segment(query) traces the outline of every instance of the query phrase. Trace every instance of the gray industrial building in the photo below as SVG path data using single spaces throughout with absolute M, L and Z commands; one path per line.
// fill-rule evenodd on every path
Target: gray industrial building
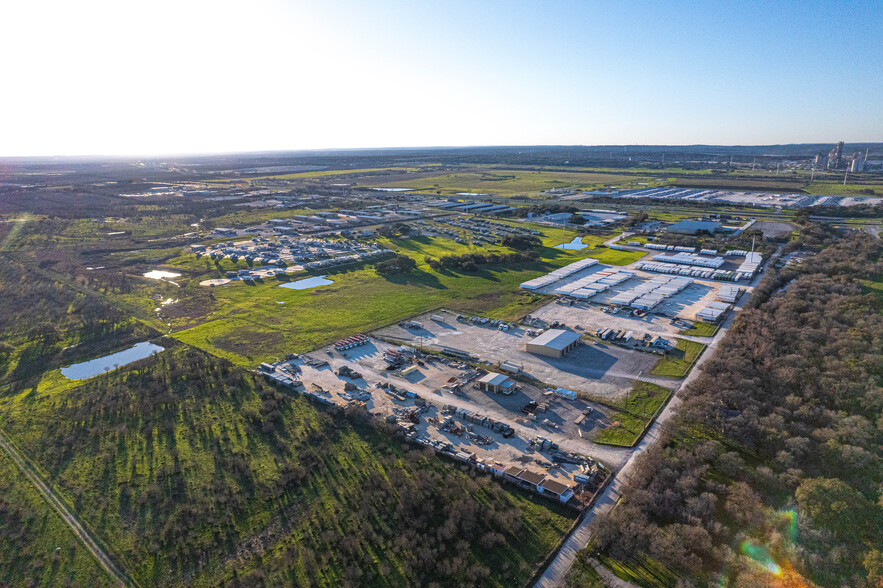
M 694 235 L 701 231 L 707 231 L 713 233 L 720 230 L 722 226 L 722 222 L 716 221 L 692 220 L 683 220 L 666 228 L 667 231 L 677 233 Z
M 537 354 L 552 357 L 562 357 L 580 343 L 580 334 L 569 330 L 559 329 L 550 329 L 532 340 L 526 344 L 526 351 Z

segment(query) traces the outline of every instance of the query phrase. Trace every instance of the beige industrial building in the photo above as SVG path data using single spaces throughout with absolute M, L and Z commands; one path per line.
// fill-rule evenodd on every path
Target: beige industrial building
M 562 357 L 580 343 L 580 335 L 573 331 L 561 329 L 550 329 L 537 337 L 526 344 L 526 351 L 537 354 L 552 357 Z
M 478 385 L 480 390 L 506 394 L 511 393 L 510 389 L 513 383 L 508 376 L 493 372 L 489 372 L 478 380 Z

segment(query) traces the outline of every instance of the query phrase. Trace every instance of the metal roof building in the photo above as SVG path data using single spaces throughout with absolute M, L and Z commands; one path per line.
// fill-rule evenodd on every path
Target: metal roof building
M 478 380 L 479 389 L 494 392 L 496 393 L 507 389 L 512 386 L 512 382 L 508 376 L 493 372 L 488 372 L 487 374 Z
M 526 351 L 537 354 L 552 357 L 562 357 L 580 343 L 580 334 L 573 331 L 561 329 L 550 329 L 526 344 Z
M 703 230 L 713 233 L 721 229 L 722 223 L 717 221 L 707 221 L 683 220 L 666 228 L 667 231 L 684 234 L 696 234 L 698 231 Z

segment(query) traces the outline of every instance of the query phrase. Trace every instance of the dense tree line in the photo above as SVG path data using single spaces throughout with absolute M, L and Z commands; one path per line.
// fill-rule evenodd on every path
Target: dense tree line
M 883 358 L 883 296 L 860 281 L 882 279 L 881 244 L 866 234 L 852 234 L 839 239 L 797 269 L 789 268 L 769 276 L 755 295 L 754 303 L 740 314 L 731 332 L 695 381 L 684 392 L 685 402 L 666 442 L 644 456 L 625 493 L 625 501 L 597 525 L 596 550 L 623 561 L 647 555 L 700 586 L 724 575 L 734 585 L 753 585 L 761 581 L 759 567 L 745 556 L 745 545 L 761 546 L 786 575 L 803 575 L 823 586 L 880 586 L 883 581 L 883 557 L 880 540 L 883 535 Z M 823 244 L 832 238 L 814 227 L 804 241 Z
M 415 270 L 417 266 L 416 262 L 411 257 L 404 255 L 396 255 L 395 257 L 379 262 L 374 266 L 377 272 L 384 275 L 389 275 L 409 272 Z
M 382 237 L 393 238 L 410 235 L 411 230 L 411 226 L 405 223 L 397 222 L 383 225 L 377 229 L 377 234 Z
M 437 259 L 427 257 L 425 261 L 432 268 L 438 271 L 443 270 L 452 270 L 472 273 L 478 271 L 482 265 L 516 264 L 533 262 L 539 259 L 539 254 L 534 250 L 504 254 L 493 253 L 483 254 L 468 254 L 443 256 Z
M 522 235 L 518 234 L 514 235 L 510 234 L 505 236 L 502 240 L 502 245 L 520 251 L 524 251 L 536 248 L 542 246 L 542 242 L 540 238 L 534 235 Z

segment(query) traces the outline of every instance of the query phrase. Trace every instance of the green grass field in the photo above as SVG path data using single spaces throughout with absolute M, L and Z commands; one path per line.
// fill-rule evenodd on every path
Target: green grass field
M 667 357 L 661 358 L 651 371 L 651 375 L 681 378 L 686 376 L 693 363 L 701 354 L 707 345 L 700 343 L 677 338 L 677 342 L 675 348 L 669 351 Z
M 572 187 L 580 189 L 593 189 L 615 184 L 620 187 L 638 187 L 638 183 L 648 183 L 652 181 L 652 176 L 631 175 L 585 171 L 562 172 L 485 168 L 456 173 L 442 173 L 422 175 L 390 181 L 382 178 L 372 178 L 360 181 L 359 185 L 381 187 L 407 187 L 422 191 L 440 191 L 445 195 L 453 195 L 459 192 L 484 193 L 501 196 L 528 195 L 551 189 Z
M 616 576 L 626 581 L 647 588 L 673 588 L 679 579 L 677 574 L 654 559 L 644 556 L 626 561 L 621 561 L 599 554 L 598 559 L 602 565 L 613 572 Z
M 808 185 L 804 188 L 805 192 L 815 195 L 858 196 L 883 196 L 883 184 L 879 183 L 858 184 L 854 183 L 848 183 L 844 185 L 841 177 L 841 181 L 835 182 L 815 182 Z
M 701 337 L 712 337 L 717 331 L 720 326 L 700 321 L 696 321 L 690 328 L 681 330 L 679 334 L 683 335 Z
M 0 451 L 0 586 L 112 586 L 111 579 L 54 510 L 53 511 L 4 451 Z
M 644 381 L 637 381 L 628 396 L 619 404 L 620 410 L 610 417 L 619 424 L 600 430 L 593 440 L 597 443 L 629 447 L 633 446 L 649 424 L 659 409 L 671 395 L 671 391 L 664 387 Z
M 634 259 L 635 253 L 604 249 L 588 249 L 578 252 L 560 250 L 550 246 L 540 248 L 540 259 L 535 262 L 510 265 L 484 265 L 475 273 L 431 269 L 424 259 L 473 252 L 511 252 L 504 247 L 476 248 L 447 239 L 423 236 L 409 239 L 380 240 L 384 245 L 413 258 L 419 266 L 415 272 L 384 277 L 369 267 L 355 266 L 329 270 L 326 275 L 335 283 L 316 289 L 299 291 L 279 287 L 280 282 L 274 278 L 252 286 L 240 283 L 210 289 L 211 309 L 199 324 L 173 333 L 176 338 L 247 367 L 291 353 L 310 351 L 356 332 L 370 331 L 410 316 L 443 307 L 456 311 L 498 318 L 513 319 L 533 311 L 550 298 L 518 289 L 520 283 L 588 255 L 597 256 L 605 263 L 628 263 Z M 184 256 L 170 262 L 169 266 L 196 272 L 200 266 L 209 273 L 193 274 L 183 290 L 208 289 L 194 285 L 206 277 L 215 277 L 227 267 L 214 268 L 212 261 Z M 572 239 L 572 234 L 544 236 L 544 241 L 552 245 Z M 601 243 L 605 237 L 586 237 L 585 242 L 591 246 Z

